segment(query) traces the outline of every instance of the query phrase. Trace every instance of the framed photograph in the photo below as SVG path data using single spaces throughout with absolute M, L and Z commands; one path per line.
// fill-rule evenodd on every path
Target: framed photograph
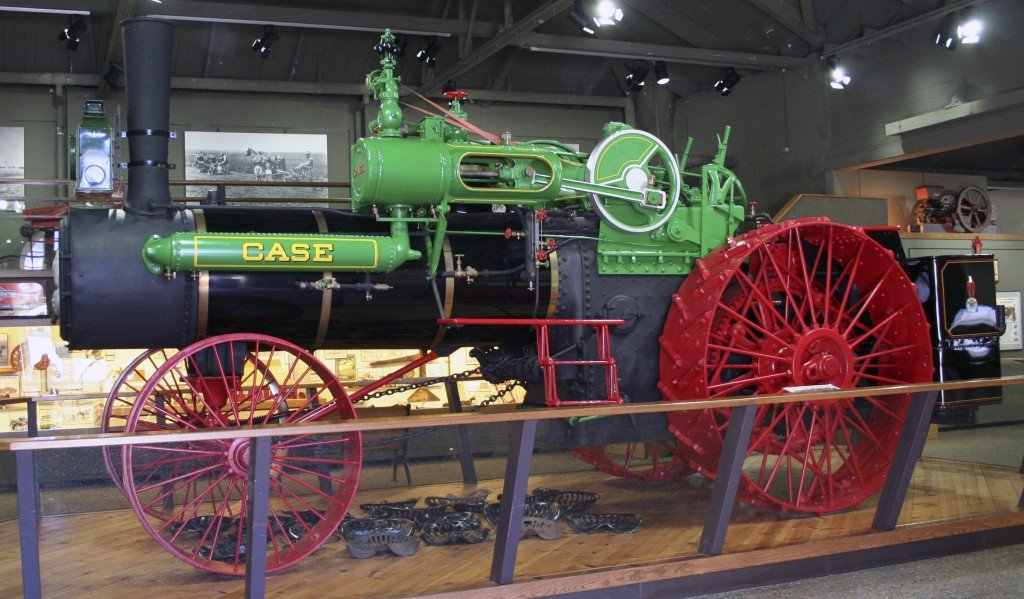
M 322 134 L 293 134 L 187 131 L 185 135 L 185 179 L 192 181 L 217 181 L 221 180 L 283 182 L 324 182 L 328 181 L 327 136 Z M 327 187 L 305 187 L 232 187 L 228 192 L 231 197 L 248 198 L 299 197 L 304 198 L 328 198 Z M 190 186 L 186 190 L 187 197 L 205 197 L 209 186 Z
M 24 140 L 24 127 L 0 127 L 0 178 L 11 179 L 25 179 Z M 14 196 L 19 197 L 24 196 L 24 185 L 11 183 L 1 183 L 0 188 L 0 196 Z
M 11 373 L 15 371 L 15 369 L 10 362 L 10 351 L 8 334 L 4 333 L 0 335 L 0 373 Z
M 1021 305 L 1021 292 L 1016 291 L 1014 292 L 996 292 L 996 302 L 998 306 L 1005 306 L 1005 317 L 1006 329 L 1004 334 L 1000 338 L 1000 350 L 1017 350 L 1024 349 L 1022 336 Z

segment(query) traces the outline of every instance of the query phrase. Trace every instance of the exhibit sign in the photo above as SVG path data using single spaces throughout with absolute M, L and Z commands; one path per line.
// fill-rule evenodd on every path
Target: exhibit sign
M 1004 333 L 1000 338 L 1000 350 L 1017 350 L 1024 349 L 1024 344 L 1022 344 L 1022 323 L 1020 314 L 1021 296 L 1021 292 L 1016 291 L 1014 292 L 997 292 L 996 302 L 998 306 L 1004 306 L 1005 310 L 1005 321 L 1006 329 Z
M 24 140 L 24 127 L 0 127 L 0 179 L 25 179 Z M 13 205 L 8 202 L 8 197 L 24 197 L 24 185 L 15 183 L 0 183 L 0 210 L 12 209 Z
M 322 134 L 292 134 L 189 131 L 185 133 L 185 178 L 189 181 L 212 181 L 321 182 L 328 181 L 327 136 Z M 328 198 L 327 187 L 230 187 L 226 194 L 232 198 L 273 198 L 277 197 Z M 188 185 L 186 191 L 187 197 L 204 197 L 212 185 Z

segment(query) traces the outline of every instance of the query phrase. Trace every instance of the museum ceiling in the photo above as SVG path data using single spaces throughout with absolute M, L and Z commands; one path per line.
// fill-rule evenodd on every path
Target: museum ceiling
M 257 0 L 6 0 L 0 8 L 0 84 L 68 84 L 95 88 L 101 98 L 123 83 L 119 69 L 121 38 L 117 23 L 129 16 L 159 15 L 176 21 L 171 86 L 178 89 L 363 96 L 365 74 L 376 67 L 378 59 L 371 49 L 383 28 L 391 27 L 407 45 L 399 69 L 404 85 L 435 96 L 447 83 L 471 91 L 476 100 L 508 100 L 549 104 L 601 104 L 617 106 L 630 91 L 629 71 L 656 58 L 664 59 L 671 81 L 664 87 L 680 98 L 710 89 L 733 68 L 743 76 L 761 71 L 802 70 L 831 54 L 857 52 L 857 48 L 929 23 L 935 28 L 945 14 L 980 0 L 618 0 L 623 12 L 621 23 L 599 28 L 594 36 L 585 35 L 569 18 L 573 11 L 587 9 L 596 0 L 307 0 L 292 2 Z M 887 167 L 952 172 L 986 170 L 995 181 L 1023 181 L 1019 138 L 907 160 Z M 75 51 L 58 35 L 82 19 Z M 269 24 L 275 29 L 265 52 L 254 52 L 254 41 L 265 36 Z M 431 67 L 416 57 L 431 47 L 434 51 Z
M 681 97 L 710 88 L 731 66 L 742 72 L 804 68 L 832 48 L 901 24 L 911 23 L 947 5 L 941 0 L 718 0 L 712 1 L 620 0 L 624 18 L 615 26 L 599 28 L 593 38 L 585 35 L 568 19 L 574 0 L 383 0 L 274 2 L 262 0 L 24 0 L 4 2 L 0 14 L 0 83 L 45 82 L 51 79 L 95 84 L 106 94 L 104 75 L 115 82 L 121 35 L 115 24 L 126 16 L 160 15 L 177 20 L 173 70 L 176 87 L 304 92 L 335 93 L 354 93 L 376 61 L 370 49 L 381 28 L 393 27 L 408 44 L 401 71 L 404 83 L 436 92 L 449 80 L 463 88 L 550 95 L 622 97 L 628 90 L 628 70 L 653 57 L 665 58 L 671 80 L 666 87 Z M 65 50 L 57 34 L 81 17 L 87 26 L 76 51 Z M 263 57 L 251 48 L 267 24 L 274 24 L 277 38 Z M 414 57 L 433 40 L 437 45 L 436 63 L 431 70 Z M 15 12 L 20 8 L 44 12 Z

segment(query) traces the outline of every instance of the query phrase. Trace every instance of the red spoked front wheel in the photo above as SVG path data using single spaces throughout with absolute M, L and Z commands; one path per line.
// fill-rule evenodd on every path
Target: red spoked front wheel
M 675 295 L 661 342 L 661 393 L 668 400 L 777 393 L 785 387 L 821 385 L 850 388 L 929 381 L 932 372 L 928 325 L 914 288 L 892 255 L 860 230 L 821 219 L 803 219 L 763 227 L 733 241 L 705 257 Z M 737 498 L 761 507 L 822 513 L 853 507 L 882 488 L 909 402 L 909 395 L 874 397 L 868 394 L 860 398 L 763 406 L 758 410 Z M 728 409 L 670 413 L 670 426 L 693 468 L 714 478 L 728 420 Z
M 206 430 L 274 423 L 307 422 L 326 418 L 355 419 L 355 412 L 345 392 L 331 371 L 305 350 L 288 342 L 263 335 L 234 334 L 215 337 L 191 345 L 166 361 L 141 390 L 124 427 L 126 431 Z M 122 452 L 125 492 L 143 526 L 167 550 L 184 561 L 210 572 L 239 575 L 244 573 L 247 551 L 245 540 L 248 493 L 249 443 L 246 439 L 131 445 Z M 362 459 L 360 435 L 354 433 L 332 435 L 312 434 L 273 438 L 268 519 L 267 570 L 276 571 L 291 566 L 332 538 L 345 515 L 357 488 Z
M 128 418 L 141 390 L 152 376 L 177 350 L 154 349 L 145 351 L 135 358 L 120 374 L 109 392 L 101 420 L 101 429 L 102 433 L 123 432 Z M 124 488 L 122 476 L 122 454 L 120 446 L 103 447 L 104 465 L 115 486 L 124 494 Z
M 640 442 L 615 445 L 585 446 L 574 447 L 572 452 L 575 457 L 594 466 L 598 470 L 619 477 L 650 482 L 666 480 L 678 481 L 693 473 L 684 454 L 680 450 L 678 442 L 674 440 Z

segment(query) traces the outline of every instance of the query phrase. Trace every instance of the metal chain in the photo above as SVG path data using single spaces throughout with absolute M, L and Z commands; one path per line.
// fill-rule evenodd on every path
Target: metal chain
M 476 406 L 474 406 L 469 412 L 476 412 L 489 405 L 497 401 L 506 395 L 511 393 L 516 386 L 524 386 L 521 381 L 515 380 L 510 380 L 503 383 L 504 387 L 497 390 L 497 392 L 486 399 Z
M 480 367 L 475 368 L 451 375 L 431 378 L 421 381 L 397 387 L 389 388 L 368 394 L 354 401 L 353 403 L 362 402 L 377 398 L 406 392 L 440 383 L 456 382 L 480 373 Z
M 442 377 L 436 377 L 415 383 L 371 393 L 357 400 L 359 402 L 404 392 L 440 383 L 454 382 L 468 378 L 480 372 L 480 366 L 473 369 Z M 441 428 L 436 426 L 417 429 L 413 431 L 392 437 L 371 441 L 363 442 L 364 449 L 390 445 L 417 437 Z M 468 411 L 476 412 L 510 394 L 516 386 L 522 386 L 521 381 L 513 380 L 507 382 L 493 394 Z

